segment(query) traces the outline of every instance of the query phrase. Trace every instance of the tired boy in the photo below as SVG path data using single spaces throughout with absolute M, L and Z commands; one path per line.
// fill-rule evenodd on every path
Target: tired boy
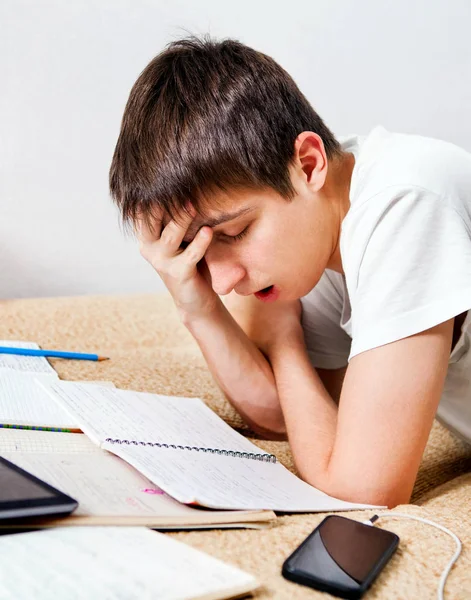
M 471 266 L 471 155 L 451 144 L 421 137 L 394 134 L 377 127 L 369 135 L 337 141 L 289 76 L 274 60 L 237 42 L 190 39 L 174 42 L 148 65 L 135 83 L 126 107 L 110 173 L 111 192 L 125 220 L 134 223 L 140 239 L 142 253 L 160 275 L 174 299 L 182 321 L 196 339 L 219 387 L 253 429 L 270 437 L 288 437 L 298 471 L 306 481 L 329 494 L 346 500 L 391 506 L 408 502 L 435 414 L 457 434 L 471 442 L 471 354 L 470 350 Z

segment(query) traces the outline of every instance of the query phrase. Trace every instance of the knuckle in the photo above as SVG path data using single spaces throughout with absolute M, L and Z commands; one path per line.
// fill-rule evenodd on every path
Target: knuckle
M 162 234 L 160 240 L 161 243 L 167 246 L 169 246 L 173 245 L 175 241 L 175 237 L 172 232 L 167 229 L 165 229 Z
M 200 253 L 193 247 L 188 247 L 184 254 L 184 260 L 186 264 L 193 264 L 199 260 Z

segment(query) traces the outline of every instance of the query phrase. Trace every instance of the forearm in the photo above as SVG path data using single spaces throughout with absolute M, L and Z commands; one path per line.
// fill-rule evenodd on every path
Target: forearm
M 192 318 L 182 315 L 182 321 L 197 342 L 216 382 L 231 403 L 256 432 L 263 434 L 271 432 L 278 437 L 283 437 L 286 431 L 282 412 L 279 402 L 272 369 L 267 359 L 236 322 L 223 303 L 219 300 L 211 314 L 204 317 Z
M 288 437 L 296 466 L 301 476 L 310 483 L 326 491 L 326 484 L 329 474 L 329 463 L 335 440 L 337 421 L 337 406 L 328 393 L 310 362 L 305 345 L 301 326 L 287 338 L 281 339 L 270 348 L 269 359 L 274 373 L 279 400 L 283 411 Z

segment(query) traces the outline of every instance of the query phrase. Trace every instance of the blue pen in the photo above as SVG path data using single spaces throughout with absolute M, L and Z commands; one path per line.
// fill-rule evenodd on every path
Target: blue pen
M 82 360 L 99 361 L 109 360 L 105 357 L 94 354 L 81 353 L 61 351 L 37 349 L 20 348 L 10 347 L 4 347 L 0 346 L 0 354 L 5 354 L 40 357 L 47 357 Z

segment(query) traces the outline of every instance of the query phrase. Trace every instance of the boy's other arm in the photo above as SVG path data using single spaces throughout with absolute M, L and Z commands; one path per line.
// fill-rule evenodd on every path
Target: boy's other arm
M 409 501 L 421 459 L 441 395 L 447 370 L 452 337 L 453 319 L 421 333 L 357 355 L 349 363 L 341 393 L 339 410 L 309 362 L 301 329 L 271 348 L 269 357 L 274 373 L 279 397 L 295 462 L 302 477 L 308 482 L 331 495 L 351 501 L 392 506 Z
M 273 372 L 265 355 L 249 337 L 220 299 L 210 314 L 204 317 L 182 319 L 184 324 L 198 343 L 212 376 L 228 400 L 237 410 L 255 432 L 270 439 L 286 439 L 286 429 L 282 410 L 278 398 Z
M 283 312 L 293 311 L 293 305 L 287 306 L 278 304 L 264 304 L 252 296 L 246 297 L 238 296 L 234 291 L 222 298 L 223 303 L 245 333 L 266 356 L 270 353 L 270 346 L 277 344 L 280 337 L 278 323 L 283 317 Z M 319 376 L 324 386 L 334 400 L 338 404 L 346 370 L 346 366 L 338 369 L 316 369 Z M 293 323 L 293 329 L 298 327 L 301 313 L 299 309 L 293 312 L 297 317 Z

